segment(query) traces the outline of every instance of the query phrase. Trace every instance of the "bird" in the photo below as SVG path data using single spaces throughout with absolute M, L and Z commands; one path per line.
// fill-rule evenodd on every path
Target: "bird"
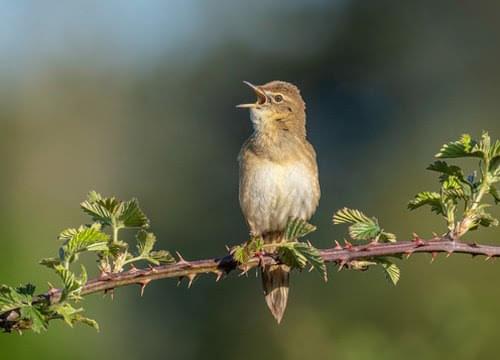
M 241 209 L 252 238 L 261 237 L 266 245 L 286 241 L 285 234 L 286 225 L 290 219 L 300 219 L 307 221 L 312 217 L 318 206 L 321 193 L 315 149 L 307 139 L 305 104 L 297 86 L 287 82 L 275 80 L 259 86 L 243 81 L 254 91 L 257 98 L 255 102 L 237 105 L 238 108 L 249 109 L 251 121 L 253 125 L 253 133 L 243 144 L 238 157 L 239 167 L 239 200 Z M 264 265 L 261 269 L 262 284 L 267 305 L 278 324 L 281 322 L 287 306 L 289 287 L 290 268 L 282 263 L 278 265 Z

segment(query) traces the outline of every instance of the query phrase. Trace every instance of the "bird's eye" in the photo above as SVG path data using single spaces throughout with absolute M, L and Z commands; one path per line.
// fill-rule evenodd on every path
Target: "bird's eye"
M 279 95 L 275 95 L 274 97 L 274 101 L 277 103 L 279 103 L 283 101 L 283 96 L 278 94 Z

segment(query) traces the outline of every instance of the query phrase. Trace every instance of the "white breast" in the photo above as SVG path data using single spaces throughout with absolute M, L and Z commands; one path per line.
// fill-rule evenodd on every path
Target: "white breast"
M 274 162 L 268 161 L 255 166 L 248 175 L 247 189 L 240 194 L 246 198 L 241 200 L 246 204 L 243 210 L 254 234 L 261 234 L 272 231 L 283 230 L 289 218 L 300 218 L 307 220 L 312 216 L 318 204 L 319 194 L 317 179 L 314 173 L 300 162 L 279 165 Z

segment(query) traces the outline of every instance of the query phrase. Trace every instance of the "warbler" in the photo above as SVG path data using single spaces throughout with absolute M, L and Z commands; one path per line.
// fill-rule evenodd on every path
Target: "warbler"
M 320 188 L 315 150 L 307 140 L 305 104 L 297 87 L 290 83 L 282 81 L 272 81 L 260 86 L 244 82 L 253 89 L 257 97 L 256 102 L 238 105 L 239 108 L 248 108 L 254 131 L 252 135 L 245 141 L 238 156 L 239 166 L 239 200 L 242 212 L 247 223 L 252 237 L 262 237 L 265 243 L 278 243 L 286 241 L 284 233 L 288 220 L 300 218 L 306 221 L 310 219 L 316 210 L 320 197 Z M 287 304 L 289 289 L 289 278 L 290 268 L 285 265 L 268 265 L 261 269 L 262 284 L 267 305 L 278 324 L 282 320 Z

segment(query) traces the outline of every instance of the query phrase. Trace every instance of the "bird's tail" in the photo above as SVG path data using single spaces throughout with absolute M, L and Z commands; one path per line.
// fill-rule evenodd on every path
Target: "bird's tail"
M 267 265 L 261 269 L 262 281 L 263 288 L 267 305 L 278 324 L 280 323 L 284 314 L 287 304 L 289 289 L 289 280 L 290 268 L 285 265 Z
M 262 284 L 267 305 L 279 325 L 286 309 L 289 291 L 289 282 L 290 268 L 285 265 L 265 265 L 261 270 Z M 277 233 L 271 233 L 264 237 L 264 241 L 267 243 L 278 243 L 283 241 L 283 234 Z

